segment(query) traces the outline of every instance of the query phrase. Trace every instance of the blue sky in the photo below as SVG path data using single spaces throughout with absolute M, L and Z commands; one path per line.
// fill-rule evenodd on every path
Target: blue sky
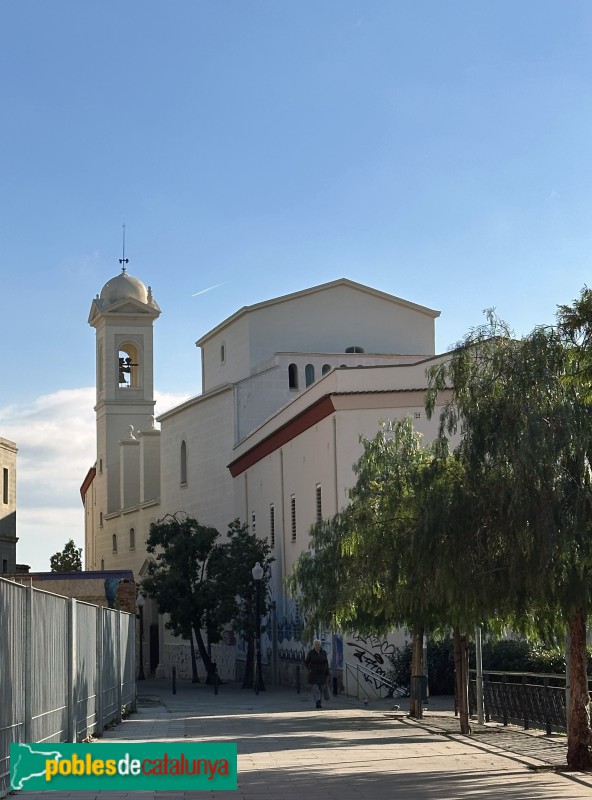
M 592 5 L 582 0 L 403 2 L 396 0 L 209 0 L 21 0 L 0 4 L 0 96 L 2 104 L 0 194 L 0 336 L 4 344 L 0 402 L 0 435 L 19 444 L 19 559 L 41 570 L 70 535 L 82 545 L 81 480 L 94 459 L 94 332 L 86 322 L 92 298 L 119 269 L 123 222 L 130 273 L 150 284 L 163 313 L 156 325 L 155 377 L 160 409 L 200 390 L 197 338 L 241 306 L 344 276 L 443 312 L 437 323 L 437 350 L 445 350 L 482 319 L 482 310 L 492 306 L 519 333 L 553 320 L 557 303 L 570 303 L 589 280 L 592 257 Z

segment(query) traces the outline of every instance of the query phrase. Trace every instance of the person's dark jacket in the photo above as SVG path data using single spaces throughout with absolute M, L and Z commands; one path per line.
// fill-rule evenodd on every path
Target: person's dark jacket
M 315 684 L 324 685 L 329 675 L 329 668 L 327 654 L 322 648 L 318 652 L 313 648 L 308 654 L 305 660 L 305 665 L 308 670 L 308 683 Z

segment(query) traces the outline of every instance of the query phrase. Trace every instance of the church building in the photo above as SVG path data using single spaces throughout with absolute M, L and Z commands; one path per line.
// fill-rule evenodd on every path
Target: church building
M 242 308 L 196 341 L 201 351 L 202 393 L 159 416 L 160 431 L 154 424 L 153 332 L 160 311 L 151 289 L 125 271 L 108 281 L 92 303 L 88 322 L 96 331 L 96 459 L 83 484 L 86 569 L 132 569 L 139 582 L 146 564 L 145 542 L 151 522 L 181 510 L 223 533 L 235 517 L 270 542 L 273 556 L 271 588 L 275 618 L 263 646 L 266 665 L 276 680 L 290 680 L 290 669 L 303 655 L 297 604 L 285 596 L 284 581 L 299 554 L 308 548 L 309 529 L 318 519 L 332 516 L 347 503 L 347 492 L 355 478 L 352 467 L 361 453 L 360 436 L 374 437 L 382 420 L 411 416 L 418 431 L 430 441 L 437 433 L 438 415 L 428 421 L 425 414 L 426 369 L 440 358 L 435 353 L 435 322 L 438 312 L 344 278 Z M 173 664 L 188 667 L 188 646 L 167 634 L 156 610 L 147 602 L 149 637 L 146 668 L 165 675 Z M 233 677 L 237 650 L 231 641 L 214 652 L 222 677 Z

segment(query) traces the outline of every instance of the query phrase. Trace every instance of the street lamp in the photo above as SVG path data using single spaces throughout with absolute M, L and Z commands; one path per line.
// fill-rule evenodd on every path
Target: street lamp
M 143 616 L 145 600 L 143 594 L 139 594 L 137 598 L 137 605 L 139 613 L 139 628 L 140 632 L 139 663 L 138 680 L 145 680 L 143 657 L 143 638 L 144 626 L 143 624 L 144 620 Z
M 261 582 L 265 571 L 258 561 L 252 569 L 252 575 L 255 583 L 256 593 L 256 626 L 255 631 L 256 653 L 255 694 L 259 695 L 259 691 L 264 691 L 265 687 L 263 682 L 261 656 Z

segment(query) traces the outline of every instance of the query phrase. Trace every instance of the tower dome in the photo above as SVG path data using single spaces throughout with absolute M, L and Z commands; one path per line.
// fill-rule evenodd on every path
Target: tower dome
M 151 294 L 141 280 L 130 275 L 123 270 L 120 274 L 110 279 L 104 286 L 100 294 L 100 299 L 104 305 L 109 305 L 124 299 L 135 299 L 145 304 L 152 303 L 152 299 Z

